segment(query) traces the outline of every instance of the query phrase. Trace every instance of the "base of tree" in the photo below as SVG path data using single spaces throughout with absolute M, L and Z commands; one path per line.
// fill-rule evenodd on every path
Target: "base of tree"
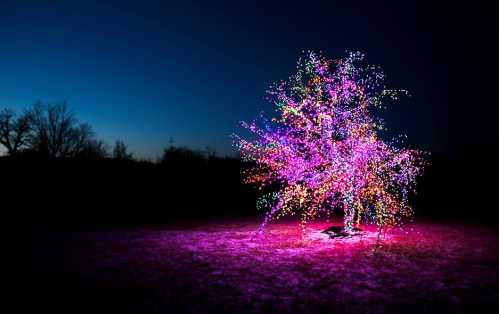
M 343 238 L 350 237 L 358 235 L 360 235 L 362 230 L 359 228 L 355 228 L 355 227 L 351 230 L 347 230 L 342 226 L 332 226 L 321 232 L 327 234 L 331 238 Z

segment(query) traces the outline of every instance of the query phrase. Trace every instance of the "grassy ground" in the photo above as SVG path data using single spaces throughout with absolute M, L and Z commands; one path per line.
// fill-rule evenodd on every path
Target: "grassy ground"
M 264 235 L 258 236 L 254 233 L 258 225 L 257 221 L 228 221 L 190 226 L 175 226 L 106 231 L 45 233 L 34 234 L 32 250 L 33 281 L 31 287 L 32 302 L 53 312 L 160 313 L 186 312 L 190 313 L 221 312 L 273 313 L 278 312 L 293 313 L 314 312 L 337 313 L 378 313 L 393 312 L 416 313 L 497 313 L 499 302 L 499 231 L 492 226 L 416 223 L 403 230 L 395 229 L 386 233 L 379 248 L 375 251 L 377 235 L 375 228 L 364 227 L 363 235 L 344 239 L 330 239 L 322 232 L 332 223 L 321 222 L 310 224 L 303 239 L 296 222 L 275 223 L 268 227 Z

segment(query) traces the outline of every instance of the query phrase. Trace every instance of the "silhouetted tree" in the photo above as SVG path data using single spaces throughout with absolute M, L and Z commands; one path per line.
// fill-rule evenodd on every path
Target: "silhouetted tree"
M 162 158 L 161 158 L 160 162 L 164 164 L 171 164 L 169 165 L 176 164 L 202 164 L 206 162 L 206 159 L 203 153 L 198 151 L 193 150 L 186 147 L 180 147 L 170 146 L 164 149 Z
M 126 144 L 121 140 L 117 140 L 114 147 L 113 152 L 113 157 L 114 159 L 125 160 L 131 160 L 133 157 L 133 153 L 128 152 L 128 149 Z
M 30 145 L 30 149 L 42 155 L 54 158 L 75 157 L 82 153 L 94 139 L 95 135 L 90 125 L 86 123 L 79 123 L 73 112 L 68 109 L 65 103 L 61 104 L 53 104 L 45 107 L 40 103 L 36 103 L 33 108 L 28 111 L 28 115 L 31 127 Z
M 76 156 L 77 157 L 87 159 L 103 159 L 108 157 L 109 156 L 108 149 L 108 145 L 101 140 L 89 140 L 91 141 L 87 141 L 83 148 Z
M 205 152 L 206 156 L 208 159 L 212 159 L 216 157 L 216 149 L 210 146 L 206 146 L 205 148 Z
M 28 143 L 28 139 L 30 134 L 31 128 L 29 120 L 28 114 L 25 113 L 18 116 L 14 110 L 10 109 L 3 109 L 0 113 L 0 144 L 6 147 L 8 155 L 16 155 L 21 149 L 25 148 Z

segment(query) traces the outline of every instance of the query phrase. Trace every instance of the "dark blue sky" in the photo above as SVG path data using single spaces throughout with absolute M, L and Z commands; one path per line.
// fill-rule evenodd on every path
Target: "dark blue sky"
M 327 1 L 327 5 L 303 1 L 299 4 L 261 2 L 234 4 L 210 1 L 200 2 L 110 1 L 1 1 L 0 6 L 0 107 L 25 108 L 37 100 L 52 102 L 66 100 L 81 120 L 89 122 L 101 138 L 112 144 L 115 139 L 123 139 L 138 156 L 157 157 L 172 137 L 177 145 L 186 145 L 196 148 L 213 147 L 222 154 L 232 152 L 230 134 L 236 130 L 238 120 L 249 120 L 259 112 L 271 108 L 263 99 L 266 89 L 271 82 L 287 78 L 294 70 L 297 57 L 303 49 L 322 50 L 331 57 L 343 56 L 345 50 L 359 50 L 367 54 L 367 60 L 384 68 L 392 87 L 409 89 L 413 97 L 389 108 L 384 114 L 388 126 L 395 133 L 407 133 L 410 144 L 439 153 L 451 153 L 458 144 L 490 142 L 498 138 L 492 114 L 496 114 L 495 99 L 488 88 L 494 84 L 493 43 L 497 22 L 486 8 L 465 6 L 461 7 L 415 3 L 394 6 L 379 4 L 345 6 Z

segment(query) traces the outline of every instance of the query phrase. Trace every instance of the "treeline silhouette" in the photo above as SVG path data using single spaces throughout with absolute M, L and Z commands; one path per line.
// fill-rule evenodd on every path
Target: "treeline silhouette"
M 213 156 L 208 157 L 200 153 L 184 148 L 171 147 L 166 149 L 162 161 L 155 162 L 108 158 L 102 159 L 43 159 L 23 157 L 5 157 L 0 159 L 0 167 L 9 180 L 2 180 L 1 188 L 4 199 L 3 206 L 16 213 L 21 214 L 20 218 L 30 220 L 33 224 L 57 227 L 74 226 L 112 226 L 136 224 L 160 224 L 174 221 L 195 222 L 203 219 L 255 215 L 254 208 L 255 192 L 251 187 L 240 184 L 240 163 L 238 159 Z
M 15 218 L 30 222 L 34 226 L 68 227 L 83 226 L 101 226 L 132 224 L 156 224 L 174 221 L 188 222 L 218 217 L 247 215 L 255 216 L 254 207 L 255 193 L 252 187 L 241 185 L 240 172 L 242 165 L 237 158 L 217 156 L 212 150 L 201 151 L 170 145 L 166 147 L 160 159 L 154 162 L 135 159 L 122 140 L 117 140 L 112 149 L 97 137 L 89 124 L 80 122 L 66 104 L 36 104 L 22 112 L 4 108 L 0 113 L 0 142 L 6 151 L 6 155 L 0 158 L 0 170 L 4 179 L 0 185 L 2 204 Z
M 0 111 L 0 142 L 5 148 L 9 156 L 26 155 L 35 155 L 41 158 L 104 158 L 107 154 L 105 145 L 102 141 L 95 139 L 95 134 L 91 126 L 87 123 L 80 123 L 72 111 L 70 111 L 65 103 L 44 105 L 39 101 L 30 108 L 21 113 L 17 113 L 15 110 L 6 108 Z
M 257 188 L 241 183 L 241 170 L 249 165 L 234 157 L 221 157 L 210 151 L 197 151 L 185 147 L 167 146 L 158 161 L 136 160 L 122 140 L 117 140 L 112 149 L 97 137 L 89 124 L 80 122 L 65 104 L 44 105 L 38 103 L 20 113 L 7 108 L 0 112 L 0 142 L 6 151 L 6 155 L 0 158 L 2 208 L 9 218 L 5 220 L 23 224 L 27 222 L 33 227 L 47 227 L 64 228 L 159 224 L 174 222 L 196 222 L 209 219 L 222 219 L 226 217 L 256 217 L 262 215 L 254 208 L 258 194 Z M 434 156 L 419 183 L 418 192 L 412 200 L 418 218 L 437 218 L 490 223 L 497 222 L 499 215 L 496 204 L 496 192 L 499 175 L 497 157 L 498 145 L 463 146 L 455 159 Z

